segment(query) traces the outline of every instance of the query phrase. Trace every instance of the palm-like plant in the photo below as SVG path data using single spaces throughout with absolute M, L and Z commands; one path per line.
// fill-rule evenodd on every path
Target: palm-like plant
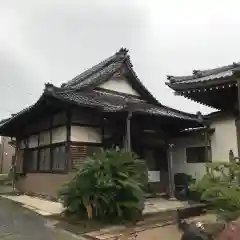
M 139 160 L 134 154 L 120 150 L 107 150 L 96 154 L 86 160 L 81 167 L 72 181 L 69 182 L 60 192 L 60 198 L 69 212 L 80 215 L 85 214 L 89 218 L 103 218 L 116 216 L 121 219 L 131 219 L 136 217 L 142 212 L 144 205 L 144 188 L 147 181 L 147 168 L 144 160 Z

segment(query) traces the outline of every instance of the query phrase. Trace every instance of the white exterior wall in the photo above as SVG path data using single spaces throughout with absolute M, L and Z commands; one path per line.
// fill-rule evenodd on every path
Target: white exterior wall
M 234 117 L 228 117 L 214 120 L 210 127 L 215 129 L 215 132 L 211 136 L 211 141 L 212 161 L 217 162 L 228 161 L 229 150 L 232 149 L 236 156 L 238 152 L 237 141 L 237 135 L 236 130 L 235 121 Z M 204 140 L 200 141 L 200 140 L 197 141 L 192 137 L 185 138 L 173 139 L 173 143 L 175 144 L 173 151 L 173 173 L 184 173 L 192 175 L 195 178 L 200 179 L 204 175 L 206 171 L 204 163 L 187 163 L 186 158 L 186 148 L 188 147 L 205 146 Z
M 211 140 L 212 154 L 212 160 L 215 161 L 228 161 L 228 158 L 229 150 L 232 149 L 235 156 L 239 155 L 238 154 L 237 139 L 237 135 L 235 122 L 235 118 L 233 117 L 225 117 L 224 119 L 220 119 L 215 121 L 211 124 L 211 128 L 215 129 L 214 135 L 213 133 Z
M 193 138 L 187 137 L 189 138 L 184 138 L 174 139 L 173 141 L 175 145 L 173 149 L 173 174 L 178 173 L 185 173 L 191 175 L 195 178 L 199 179 L 204 175 L 205 171 L 205 164 L 203 163 L 187 163 L 186 153 L 186 149 L 187 147 L 191 147 L 204 146 L 204 141 L 197 140 Z
M 77 126 L 71 126 L 71 141 L 80 142 L 86 142 L 97 143 L 101 143 L 102 141 L 101 131 L 100 128 L 89 127 Z
M 52 143 L 56 143 L 65 142 L 67 139 L 67 130 L 66 126 L 61 126 L 63 127 L 54 128 L 52 131 Z
M 128 82 L 126 78 L 120 78 L 114 79 L 114 78 L 98 86 L 101 88 L 109 90 L 116 91 L 122 93 L 134 95 L 139 96 L 139 95 L 132 87 Z

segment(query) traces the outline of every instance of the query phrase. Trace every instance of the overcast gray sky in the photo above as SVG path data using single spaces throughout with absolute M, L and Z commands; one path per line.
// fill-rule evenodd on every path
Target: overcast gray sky
M 71 79 L 76 75 L 114 53 L 121 47 L 125 47 L 129 49 L 134 68 L 141 80 L 159 101 L 174 108 L 195 113 L 199 110 L 205 112 L 209 112 L 207 108 L 180 97 L 174 96 L 173 92 L 164 84 L 167 74 L 174 75 L 180 75 L 191 74 L 192 70 L 210 68 L 240 61 L 240 16 L 239 12 L 240 2 L 232 0 L 211 1 L 203 0 L 166 0 L 157 1 L 125 0 L 119 1 L 75 0 L 23 0 L 9 1 L 0 0 L 0 118 L 6 117 L 35 102 L 42 92 L 46 82 L 51 82 L 56 85 Z

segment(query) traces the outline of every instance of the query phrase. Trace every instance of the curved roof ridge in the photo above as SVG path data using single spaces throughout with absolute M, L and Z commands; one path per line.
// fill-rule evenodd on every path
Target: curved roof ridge
M 234 61 L 232 64 L 223 66 L 222 67 L 218 67 L 210 69 L 202 70 L 193 70 L 193 74 L 192 75 L 180 76 L 174 76 L 168 75 L 167 78 L 170 82 L 171 83 L 180 82 L 189 80 L 193 80 L 198 78 L 205 77 L 215 74 L 221 73 L 226 71 L 233 70 L 240 67 L 240 62 L 235 63 Z
M 75 77 L 71 80 L 65 83 L 63 83 L 61 87 L 72 87 L 81 83 L 92 75 L 99 71 L 113 62 L 122 61 L 126 58 L 128 51 L 126 48 L 122 48 L 113 55 L 104 60 L 90 68 L 81 73 Z

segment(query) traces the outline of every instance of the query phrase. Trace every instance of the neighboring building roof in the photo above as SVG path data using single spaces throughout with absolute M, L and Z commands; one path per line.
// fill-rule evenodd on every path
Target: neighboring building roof
M 177 95 L 181 95 L 185 97 L 194 101 L 219 110 L 230 111 L 237 111 L 237 79 L 239 79 L 240 67 L 240 62 L 238 63 L 234 63 L 230 65 L 225 66 L 201 71 L 199 70 L 194 70 L 193 75 L 187 76 L 179 76 L 181 77 L 173 76 L 168 76 L 168 82 L 165 84 L 174 90 Z
M 167 76 L 168 81 L 170 82 L 166 82 L 167 85 L 175 90 L 177 90 L 183 87 L 187 89 L 189 85 L 193 87 L 197 84 L 204 84 L 211 83 L 211 84 L 224 82 L 222 81 L 227 78 L 229 79 L 227 80 L 233 80 L 228 78 L 232 77 L 236 71 L 237 73 L 240 69 L 240 62 L 238 63 L 234 63 L 230 65 L 225 66 L 206 70 L 200 71 L 202 70 L 193 70 L 193 74 L 188 76 Z

